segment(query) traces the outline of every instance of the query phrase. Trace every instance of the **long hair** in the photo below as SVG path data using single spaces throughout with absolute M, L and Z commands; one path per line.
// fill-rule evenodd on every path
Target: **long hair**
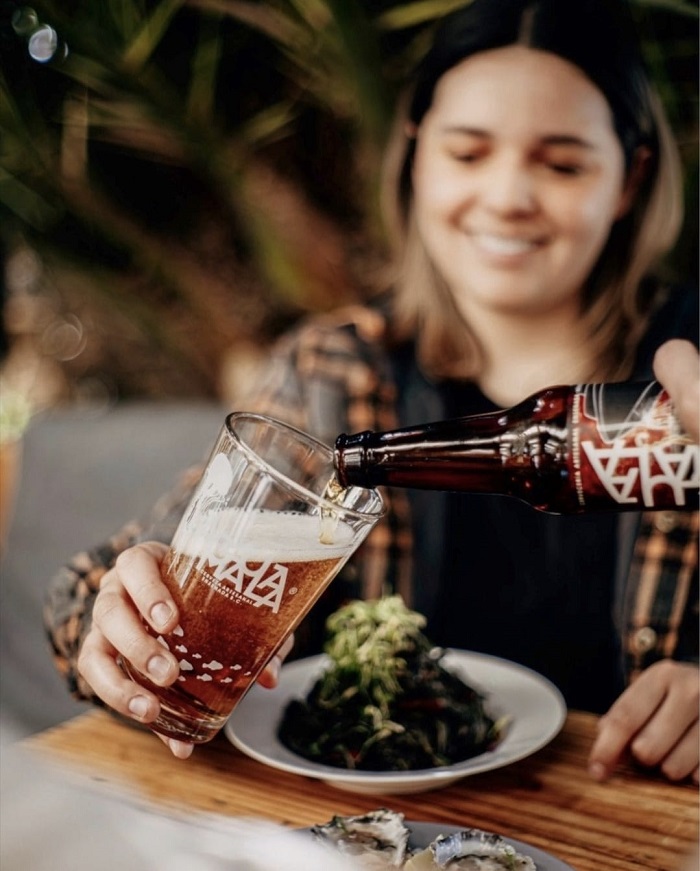
M 405 135 L 407 121 L 418 126 L 430 107 L 437 82 L 450 69 L 475 53 L 515 44 L 553 53 L 578 67 L 595 84 L 607 100 L 629 173 L 637 150 L 643 147 L 649 152 L 648 167 L 629 211 L 616 222 L 583 290 L 582 313 L 599 367 L 596 374 L 614 380 L 627 377 L 650 314 L 658 303 L 661 284 L 650 279 L 654 269 L 676 241 L 683 219 L 682 179 L 678 152 L 662 107 L 651 86 L 629 11 L 624 0 L 578 0 L 574 10 L 566 0 L 475 0 L 444 18 L 437 29 L 432 43 L 399 107 L 394 132 L 386 152 L 382 205 L 394 253 L 395 328 L 398 338 L 417 337 L 419 360 L 434 375 L 468 378 L 479 374 L 479 349 L 447 286 L 426 253 L 415 224 L 411 175 L 416 140 Z

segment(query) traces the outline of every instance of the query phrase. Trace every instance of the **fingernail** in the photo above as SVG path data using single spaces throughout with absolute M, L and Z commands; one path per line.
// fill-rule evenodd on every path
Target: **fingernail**
M 152 677 L 163 680 L 168 676 L 170 669 L 168 660 L 164 657 L 159 655 L 155 655 L 148 660 L 147 667 L 148 672 Z
M 150 612 L 151 621 L 156 626 L 165 626 L 172 616 L 172 610 L 168 605 L 163 602 L 159 602 L 153 606 Z
M 168 744 L 171 751 L 177 758 L 186 759 L 193 753 L 193 745 L 185 742 L 179 741 L 175 739 L 169 739 Z
M 136 696 L 132 697 L 128 704 L 128 709 L 135 717 L 142 718 L 147 714 L 149 705 L 148 706 L 148 701 L 144 696 Z
M 591 778 L 597 781 L 603 781 L 607 775 L 607 771 L 605 767 L 602 763 L 596 762 L 591 762 L 588 767 L 588 772 Z

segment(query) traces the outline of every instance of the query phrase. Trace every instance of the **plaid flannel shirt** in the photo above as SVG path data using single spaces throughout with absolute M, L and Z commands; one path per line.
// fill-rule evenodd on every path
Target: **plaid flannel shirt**
M 390 430 L 398 425 L 392 368 L 383 344 L 386 322 L 380 312 L 364 307 L 356 307 L 310 320 L 284 337 L 274 349 L 267 377 L 239 407 L 277 417 L 332 444 L 339 431 Z M 643 514 L 620 514 L 616 600 L 616 622 L 623 644 L 626 672 L 629 679 L 656 660 L 669 657 L 698 662 L 698 512 L 651 512 Z M 199 467 L 186 472 L 174 490 L 161 499 L 147 523 L 130 523 L 107 542 L 94 550 L 77 554 L 51 582 L 43 615 L 57 666 L 73 695 L 99 702 L 77 672 L 76 663 L 82 640 L 90 627 L 92 605 L 102 577 L 123 549 L 148 538 L 169 541 L 198 479 Z M 344 583 L 330 585 L 348 596 L 376 597 L 389 592 L 399 592 L 410 606 L 412 602 L 412 539 L 408 497 L 399 489 L 383 489 L 388 510 L 346 569 Z M 330 599 L 326 613 L 341 603 Z M 304 630 L 297 636 L 303 653 Z

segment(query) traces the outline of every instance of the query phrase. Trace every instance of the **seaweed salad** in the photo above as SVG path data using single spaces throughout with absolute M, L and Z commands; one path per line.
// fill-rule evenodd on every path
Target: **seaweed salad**
M 331 662 L 303 699 L 293 699 L 285 709 L 278 730 L 279 740 L 289 749 L 307 759 L 339 768 L 375 771 L 417 770 L 455 764 L 494 747 L 504 724 L 486 713 L 484 696 L 443 665 L 444 649 L 434 647 L 422 631 L 426 622 L 424 616 L 407 608 L 400 596 L 387 596 L 373 601 L 352 601 L 327 618 L 328 637 L 324 649 Z

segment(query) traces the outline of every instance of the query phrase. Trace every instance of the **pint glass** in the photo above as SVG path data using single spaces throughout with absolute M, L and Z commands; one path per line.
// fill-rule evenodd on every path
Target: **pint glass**
M 173 632 L 156 638 L 179 659 L 180 673 L 172 687 L 158 687 L 127 662 L 122 663 L 130 677 L 160 697 L 161 715 L 148 727 L 168 737 L 199 744 L 212 739 L 272 656 L 305 615 L 383 513 L 382 500 L 376 491 L 352 487 L 327 496 L 329 482 L 333 482 L 333 450 L 294 428 L 261 415 L 241 412 L 228 415 L 200 482 L 182 517 L 160 571 L 179 609 L 180 622 Z

